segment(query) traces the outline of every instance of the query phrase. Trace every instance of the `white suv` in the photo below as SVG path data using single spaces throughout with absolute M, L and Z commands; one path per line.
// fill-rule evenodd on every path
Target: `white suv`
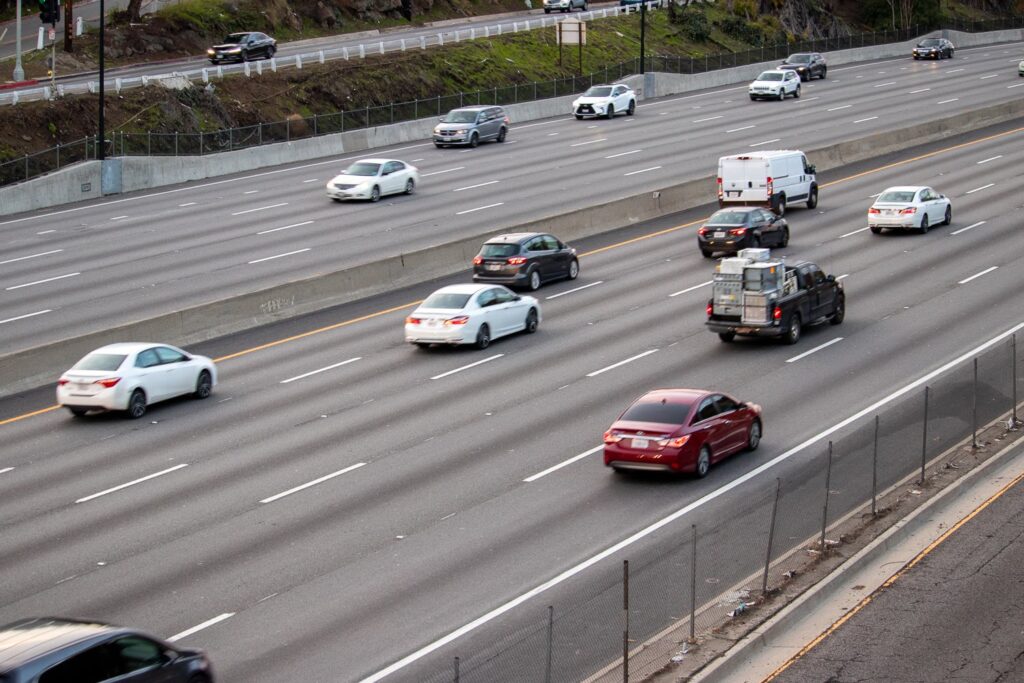
M 749 96 L 751 100 L 769 98 L 782 100 L 791 93 L 795 98 L 800 98 L 800 78 L 796 71 L 785 69 L 763 71 L 749 86 Z
M 612 118 L 617 113 L 625 113 L 630 116 L 634 114 L 636 106 L 636 94 L 629 86 L 622 84 L 614 85 L 596 85 L 591 87 L 581 96 L 574 101 L 572 107 L 576 119 L 582 119 L 587 116 Z
M 551 11 L 571 12 L 572 9 L 577 7 L 582 11 L 587 11 L 587 0 L 543 0 L 543 7 L 546 14 L 553 12 Z

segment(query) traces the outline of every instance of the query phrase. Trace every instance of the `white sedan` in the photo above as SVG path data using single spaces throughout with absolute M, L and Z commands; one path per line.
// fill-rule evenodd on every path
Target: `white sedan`
M 880 194 L 868 211 L 868 224 L 874 234 L 880 234 L 884 228 L 905 229 L 915 229 L 922 233 L 926 233 L 930 226 L 938 224 L 949 225 L 952 219 L 951 201 L 945 196 L 935 192 L 932 188 L 921 186 L 899 186 L 889 188 Z
M 91 410 L 119 410 L 127 412 L 128 417 L 135 419 L 145 414 L 148 405 L 189 393 L 200 400 L 209 397 L 217 380 L 215 363 L 209 358 L 188 353 L 172 345 L 134 342 L 107 345 L 88 354 L 61 376 L 57 383 L 56 394 L 58 404 L 69 409 L 74 416 L 81 416 Z
M 615 114 L 621 112 L 631 116 L 635 113 L 636 105 L 636 95 L 630 87 L 624 84 L 616 84 L 614 85 L 601 85 L 593 86 L 573 102 L 572 106 L 574 115 L 578 120 L 588 116 L 612 118 Z
M 485 349 L 493 339 L 518 332 L 535 333 L 541 320 L 541 308 L 538 300 L 530 296 L 516 294 L 504 286 L 473 284 L 444 286 L 424 300 L 405 321 L 405 340 L 424 349 L 432 344 L 473 344 L 479 349 Z
M 350 199 L 366 199 L 375 202 L 385 195 L 402 193 L 413 194 L 419 181 L 418 169 L 403 161 L 388 159 L 364 159 L 355 162 L 341 174 L 333 178 L 326 186 L 328 197 L 338 202 Z
M 795 98 L 799 98 L 801 93 L 800 76 L 794 71 L 789 69 L 765 70 L 749 85 L 748 89 L 750 100 L 769 98 L 782 100 L 791 93 Z

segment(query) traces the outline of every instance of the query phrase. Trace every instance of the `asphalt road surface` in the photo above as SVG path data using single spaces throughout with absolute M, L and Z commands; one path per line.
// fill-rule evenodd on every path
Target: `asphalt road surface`
M 705 529 L 722 587 L 739 580 L 763 561 L 760 524 L 750 525 L 776 478 L 798 483 L 821 475 L 811 462 L 829 428 L 862 409 L 891 400 L 908 383 L 1024 322 L 1019 276 L 1024 266 L 1024 236 L 1019 228 L 1024 150 L 1011 124 L 825 174 L 818 210 L 792 209 L 789 258 L 809 258 L 843 279 L 849 301 L 844 324 L 807 330 L 796 348 L 753 339 L 725 345 L 702 327 L 712 263 L 699 255 L 693 230 L 709 206 L 579 243 L 582 277 L 540 289 L 545 320 L 536 334 L 503 339 L 484 351 L 442 349 L 423 352 L 403 343 L 402 323 L 410 308 L 441 282 L 415 287 L 201 345 L 193 350 L 220 358 L 221 383 L 207 402 L 185 400 L 154 408 L 141 422 L 106 414 L 78 420 L 54 408 L 49 388 L 0 401 L 1 416 L 40 413 L 0 424 L 5 446 L 0 458 L 0 622 L 38 614 L 84 615 L 135 625 L 208 649 L 223 681 L 429 680 L 458 657 L 478 660 L 556 605 L 560 611 L 616 580 L 622 559 L 650 557 L 689 533 L 691 523 Z M 766 429 L 762 448 L 717 465 L 706 480 L 617 477 L 600 464 L 601 434 L 633 397 L 658 386 L 714 387 L 763 405 Z M 872 234 L 863 226 L 870 198 L 889 185 L 927 183 L 953 199 L 954 224 L 918 234 Z M 557 680 L 579 679 L 616 656 L 618 623 L 611 619 L 572 642 L 578 659 L 561 667 Z M 474 681 L 524 681 L 539 665 L 535 655 L 489 672 L 483 660 Z M 807 538 L 821 517 L 800 517 L 792 537 Z M 240 192 L 211 216 L 249 203 Z M 679 517 L 655 533 L 637 532 L 672 515 Z M 552 122 L 550 132 L 572 131 L 573 122 Z M 251 226 L 237 228 L 239 244 L 250 242 Z M 621 540 L 626 547 L 592 562 Z M 835 510 L 853 503 L 836 494 Z M 172 195 L 143 202 L 181 202 Z M 292 201 L 287 183 L 277 199 Z M 783 454 L 769 469 L 753 472 Z
M 428 141 L 142 193 L 99 202 L 17 216 L 0 221 L 0 325 L 8 350 L 22 349 L 288 281 L 430 246 L 490 229 L 495 233 L 519 223 L 713 174 L 720 155 L 753 149 L 810 148 L 1020 97 L 1024 84 L 1016 75 L 1016 45 L 958 51 L 954 61 L 926 62 L 898 59 L 831 69 L 828 80 L 805 83 L 803 98 L 776 102 L 750 102 L 745 84 L 642 103 L 634 117 L 577 121 L 570 117 L 513 125 L 508 142 L 471 149 L 437 149 Z M 389 198 L 376 204 L 337 204 L 327 199 L 323 185 L 355 158 L 396 156 L 421 168 L 422 179 L 415 195 Z M 850 201 L 850 226 L 860 227 L 869 201 L 867 194 Z M 998 162 L 976 168 L 977 186 L 997 181 Z M 981 201 L 1006 189 L 1006 180 L 971 197 Z M 839 200 L 825 191 L 820 198 L 824 207 L 839 208 Z M 999 149 L 1008 152 L 1019 146 L 1019 134 Z

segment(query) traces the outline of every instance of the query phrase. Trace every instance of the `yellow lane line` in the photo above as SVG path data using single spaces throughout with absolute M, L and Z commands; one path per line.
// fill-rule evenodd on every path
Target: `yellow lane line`
M 0 421 L 0 426 L 15 422 L 59 409 L 59 405 L 53 405 L 48 407 L 29 412 L 24 414 L 9 418 Z

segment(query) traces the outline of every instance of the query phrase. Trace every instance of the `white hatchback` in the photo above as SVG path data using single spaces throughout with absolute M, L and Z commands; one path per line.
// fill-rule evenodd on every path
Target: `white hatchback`
M 123 410 L 131 418 L 138 418 L 145 414 L 148 405 L 179 396 L 190 394 L 201 400 L 209 397 L 217 380 L 216 366 L 209 357 L 190 354 L 172 345 L 133 342 L 107 345 L 88 354 L 62 375 L 57 383 L 56 396 L 58 404 L 69 409 L 74 416 L 81 416 L 91 410 Z
M 364 159 L 355 162 L 341 174 L 333 178 L 326 187 L 328 197 L 338 202 L 353 199 L 367 199 L 376 203 L 382 196 L 399 193 L 413 194 L 419 181 L 418 169 L 410 164 L 399 160 L 387 159 Z
M 923 186 L 897 186 L 888 188 L 878 196 L 868 211 L 868 225 L 873 233 L 880 234 L 884 228 L 903 229 L 915 229 L 923 234 L 927 232 L 930 226 L 938 224 L 949 225 L 952 219 L 951 201 L 945 196 L 936 192 L 932 188 Z
M 541 320 L 541 308 L 538 300 L 530 296 L 516 294 L 503 285 L 462 284 L 443 287 L 426 298 L 407 318 L 405 324 L 405 340 L 422 348 L 435 344 L 455 345 L 472 343 L 479 349 L 485 349 L 493 339 L 518 332 L 535 333 Z
M 795 71 L 787 69 L 778 69 L 763 71 L 748 87 L 749 96 L 751 100 L 767 98 L 783 100 L 789 94 L 798 99 L 801 93 L 800 78 Z

